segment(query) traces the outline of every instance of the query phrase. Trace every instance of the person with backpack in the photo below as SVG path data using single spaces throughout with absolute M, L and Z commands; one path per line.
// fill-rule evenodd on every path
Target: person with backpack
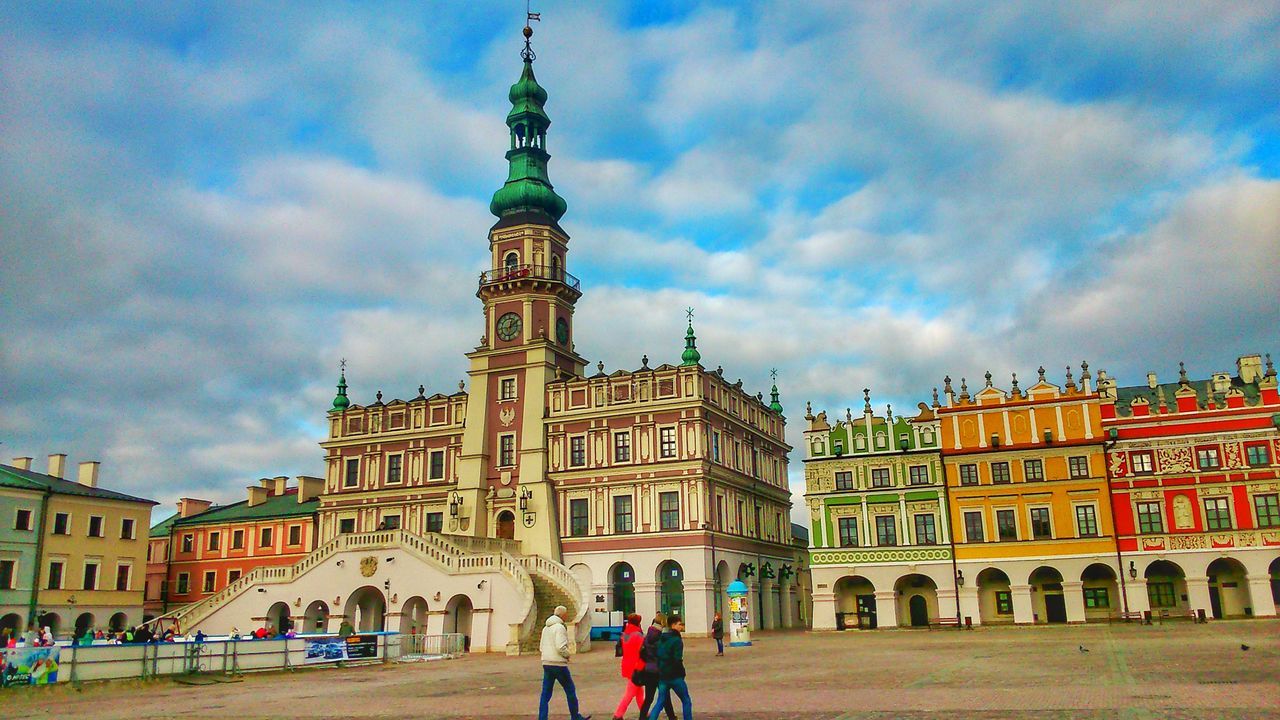
M 640 651 L 640 658 L 644 663 L 644 667 L 638 672 L 633 673 L 632 682 L 637 685 L 642 685 L 644 689 L 644 696 L 641 708 L 641 718 L 647 718 L 657 695 L 659 683 L 657 656 L 658 643 L 666 625 L 667 618 L 664 613 L 658 611 L 653 619 L 653 623 L 648 629 Z M 658 704 L 665 709 L 667 720 L 675 720 L 675 715 L 669 692 L 665 692 Z
M 668 628 L 661 636 L 657 650 L 659 682 L 657 692 L 669 697 L 668 693 L 674 691 L 681 701 L 683 720 L 693 720 L 692 703 L 685 678 L 685 669 L 683 661 L 683 642 L 681 633 L 684 629 L 684 623 L 678 615 L 673 615 L 668 618 Z M 650 712 L 647 720 L 657 720 L 661 710 L 655 705 Z
M 643 714 L 644 689 L 642 684 L 637 685 L 633 680 L 636 673 L 642 673 L 646 663 L 639 657 L 645 639 L 640 627 L 642 618 L 636 613 L 627 617 L 619 642 L 619 647 L 621 660 L 620 667 L 621 675 L 626 681 L 624 693 L 613 716 L 613 720 L 623 720 L 627 707 L 633 700 Z

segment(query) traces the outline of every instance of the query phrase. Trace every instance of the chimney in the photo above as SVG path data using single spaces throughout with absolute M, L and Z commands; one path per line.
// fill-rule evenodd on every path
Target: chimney
M 273 488 L 271 492 L 271 496 L 280 496 L 286 494 L 288 483 L 288 476 L 278 476 L 273 479 Z
M 248 507 L 254 507 L 263 504 L 269 496 L 269 489 L 261 485 L 256 486 L 248 486 Z
M 97 461 L 86 461 L 78 463 L 78 482 L 82 485 L 93 488 L 97 487 L 100 463 Z
M 67 455 L 64 453 L 59 454 L 50 454 L 48 457 L 48 466 L 47 475 L 58 478 L 64 478 L 65 472 L 65 467 Z
M 32 457 L 16 457 L 12 459 L 12 463 L 13 467 L 23 470 L 30 470 L 32 461 Z
M 315 499 L 323 493 L 324 482 L 323 478 L 307 476 L 298 476 L 297 480 L 298 482 L 298 502 L 302 503 Z
M 188 517 L 205 511 L 212 507 L 212 502 L 207 500 L 183 497 L 177 502 L 178 516 L 182 518 Z
M 1247 384 L 1254 383 L 1263 376 L 1262 369 L 1262 359 L 1260 355 L 1248 355 L 1239 357 L 1237 361 L 1237 365 L 1238 375 L 1243 383 Z

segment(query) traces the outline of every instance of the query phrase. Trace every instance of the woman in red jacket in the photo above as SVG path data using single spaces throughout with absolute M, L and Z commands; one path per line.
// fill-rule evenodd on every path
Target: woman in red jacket
M 645 636 L 640 627 L 642 617 L 636 613 L 627 617 L 621 640 L 623 653 L 620 665 L 621 676 L 627 681 L 623 696 L 614 714 L 614 720 L 622 720 L 628 705 L 633 699 L 638 709 L 643 705 L 644 686 L 632 682 L 633 673 L 644 669 L 645 664 L 640 655 Z

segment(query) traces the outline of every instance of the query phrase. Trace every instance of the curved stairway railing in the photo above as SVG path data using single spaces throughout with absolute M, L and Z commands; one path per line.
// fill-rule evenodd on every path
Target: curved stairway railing
M 585 621 L 589 614 L 591 604 L 590 587 L 582 587 L 572 572 L 563 564 L 541 556 L 521 556 L 520 560 L 526 569 L 546 579 L 569 597 L 575 599 L 574 613 L 570 619 L 577 629 L 576 641 L 580 650 L 589 649 L 590 625 Z

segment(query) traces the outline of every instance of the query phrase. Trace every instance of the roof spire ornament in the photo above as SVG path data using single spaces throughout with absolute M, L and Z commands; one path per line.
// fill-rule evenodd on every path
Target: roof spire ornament
M 1190 387 L 1188 376 L 1185 368 L 1185 363 L 1181 361 L 1179 362 L 1180 374 L 1180 378 L 1179 382 L 1182 387 Z
M 1066 366 L 1066 381 L 1065 388 L 1069 391 L 1075 391 L 1077 388 L 1076 384 L 1074 380 L 1071 366 Z
M 932 394 L 932 406 L 935 410 L 940 407 L 939 398 L 938 388 L 934 387 Z
M 872 410 L 869 399 L 869 392 L 870 392 L 868 388 L 864 388 L 864 413 L 868 413 L 872 412 Z
M 1045 382 L 1045 375 L 1046 371 L 1042 364 L 1037 371 L 1039 376 L 1038 380 L 1041 384 Z
M 337 388 L 337 392 L 331 410 L 339 412 L 344 411 L 349 407 L 350 403 L 347 393 L 347 383 L 345 377 L 345 370 L 346 360 L 344 358 L 340 360 L 340 379 Z
M 988 370 L 985 374 L 986 387 L 989 388 L 993 387 L 992 380 L 992 373 Z
M 1274 367 L 1270 353 L 1266 353 L 1266 371 L 1264 375 L 1266 377 L 1276 377 L 1277 373 Z
M 695 311 L 691 306 L 686 309 L 688 324 L 685 341 L 685 349 L 682 354 L 682 366 L 696 366 L 700 364 L 701 356 L 700 352 L 696 349 L 696 336 L 692 324 L 692 318 Z
M 1012 373 L 1012 389 L 1011 393 L 1015 398 L 1021 395 L 1019 384 L 1017 378 L 1016 373 Z
M 968 401 L 970 397 L 967 386 L 966 378 L 962 377 L 960 386 L 961 392 L 959 398 L 962 401 Z
M 780 402 L 779 391 L 777 385 L 777 378 L 778 372 L 776 368 L 772 368 L 770 373 L 772 381 L 770 409 L 779 414 L 783 413 L 783 408 Z

